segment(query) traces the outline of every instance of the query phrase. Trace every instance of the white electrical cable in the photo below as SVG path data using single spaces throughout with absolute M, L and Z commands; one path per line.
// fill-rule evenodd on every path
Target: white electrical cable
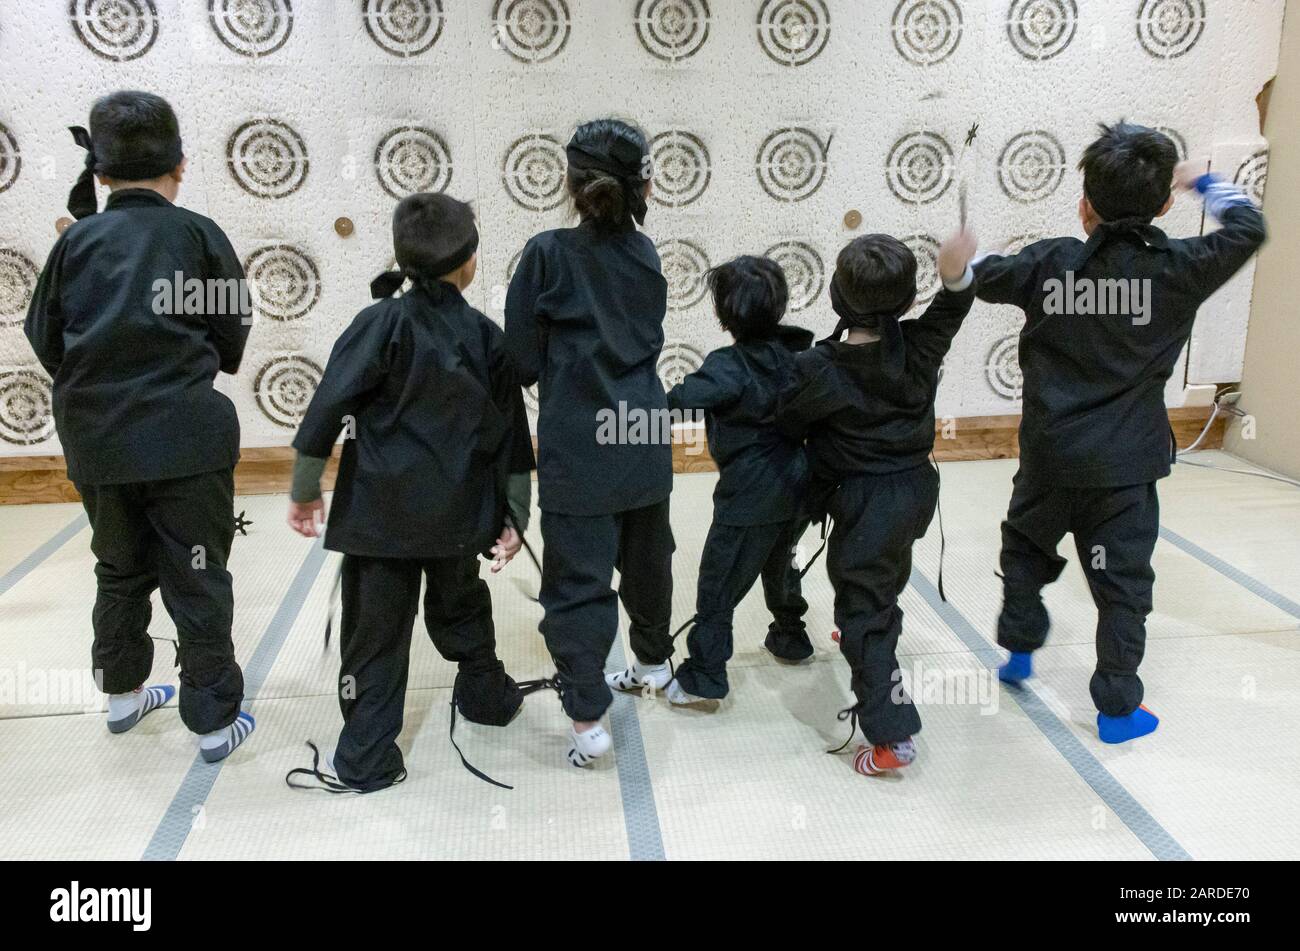
M 1300 488 L 1300 482 L 1286 477 L 1264 472 L 1222 466 L 1207 462 L 1198 462 L 1181 458 L 1187 455 L 1199 451 L 1198 448 L 1208 434 L 1221 411 L 1225 411 L 1236 416 L 1245 416 L 1246 414 L 1231 407 L 1225 409 L 1221 401 L 1240 392 L 1236 390 L 1231 390 L 1217 396 L 1211 416 L 1202 431 L 1191 445 L 1177 453 L 1180 464 L 1224 472 L 1258 477 L 1280 482 Z

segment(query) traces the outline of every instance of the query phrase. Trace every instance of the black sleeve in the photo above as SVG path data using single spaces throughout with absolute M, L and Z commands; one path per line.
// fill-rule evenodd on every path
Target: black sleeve
M 800 355 L 796 362 L 795 379 L 779 395 L 775 422 L 779 431 L 789 438 L 801 441 L 813 425 L 847 405 L 845 396 L 831 385 L 830 367 L 817 348 Z
M 305 455 L 321 458 L 330 456 L 336 438 L 345 425 L 355 425 L 356 416 L 385 378 L 392 361 L 390 343 L 392 322 L 380 314 L 363 311 L 340 336 L 334 346 L 322 377 L 293 441 L 293 447 Z
M 976 277 L 975 290 L 979 299 L 988 303 L 1013 305 L 1025 309 L 1032 299 L 1039 282 L 1037 280 L 1038 266 L 1050 245 L 1046 242 L 1039 242 L 1012 256 L 988 255 L 971 263 Z
M 519 373 L 505 348 L 504 338 L 498 333 L 493 333 L 490 345 L 490 380 L 492 400 L 508 423 L 509 429 L 505 442 L 505 451 L 509 454 L 508 473 L 529 473 L 536 468 L 532 441 Z
M 709 354 L 699 369 L 688 375 L 667 393 L 668 408 L 675 410 L 702 410 L 709 411 L 721 409 L 738 399 L 744 390 L 744 381 L 722 353 L 716 351 Z
M 226 294 L 226 299 L 241 301 L 239 312 L 234 314 L 225 313 L 211 314 L 207 316 L 210 337 L 218 351 L 221 371 L 230 374 L 238 372 L 252 324 L 253 316 L 251 306 L 244 308 L 245 294 Z M 244 269 L 226 235 L 218 228 L 213 227 L 207 236 L 206 263 L 209 279 L 235 282 L 232 286 L 238 290 L 244 288 L 245 276 Z
M 1191 263 L 1188 271 L 1198 296 L 1203 300 L 1209 297 L 1237 273 L 1262 246 L 1267 236 L 1264 216 L 1253 204 L 1243 203 L 1228 206 L 1220 212 L 1221 229 L 1207 235 L 1187 240 L 1184 246 L 1191 252 Z
M 63 319 L 60 298 L 62 266 L 66 245 L 61 236 L 53 248 L 39 277 L 30 303 L 24 325 L 24 331 L 39 362 L 52 377 L 58 372 L 64 356 Z
M 543 290 L 545 277 L 543 254 L 535 241 L 530 241 L 525 247 L 508 288 L 505 306 L 505 332 L 507 349 L 513 361 L 522 386 L 530 386 L 538 381 L 545 348 L 545 326 L 536 311 L 537 300 Z
M 975 299 L 975 288 L 973 284 L 962 291 L 953 291 L 943 287 L 921 317 L 915 320 L 903 321 L 900 326 L 907 345 L 908 358 L 928 367 L 937 367 L 950 349 L 952 341 L 972 307 Z

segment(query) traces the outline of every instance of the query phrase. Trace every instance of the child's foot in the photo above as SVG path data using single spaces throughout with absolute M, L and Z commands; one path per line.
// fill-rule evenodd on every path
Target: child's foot
M 1007 662 L 998 669 L 998 677 L 1001 682 L 1012 684 L 1018 684 L 1032 676 L 1032 654 L 1028 652 L 1018 652 L 1012 651 Z
M 210 764 L 219 761 L 231 754 L 251 733 L 255 726 L 254 717 L 242 711 L 233 723 L 221 729 L 202 736 L 200 740 L 200 751 L 203 759 Z
M 655 690 L 662 690 L 674 678 L 670 664 L 666 661 L 656 665 L 646 665 L 636 660 L 631 666 L 621 671 L 605 675 L 606 683 L 613 689 L 624 691 L 639 691 L 649 684 Z
M 1127 716 L 1117 717 L 1105 716 L 1099 712 L 1097 719 L 1099 737 L 1104 743 L 1117 744 L 1132 740 L 1151 733 L 1157 729 L 1160 720 L 1144 706 L 1140 706 Z
M 710 703 L 715 704 L 719 703 L 718 699 L 701 697 L 690 693 L 683 688 L 679 680 L 675 678 L 665 687 L 665 693 L 671 704 L 683 706 Z
M 914 742 L 911 738 L 903 741 L 877 745 L 870 747 L 864 745 L 859 747 L 853 762 L 854 768 L 858 773 L 869 776 L 879 775 L 884 772 L 905 767 L 914 761 L 916 754 Z
M 797 663 L 807 659 L 813 655 L 814 651 L 813 646 L 805 631 L 800 630 L 790 632 L 769 630 L 764 643 L 765 648 L 778 660 L 790 663 Z
M 612 741 L 610 735 L 599 722 L 587 726 L 585 730 L 579 731 L 577 722 L 570 729 L 570 748 L 567 754 L 569 762 L 576 767 L 584 767 L 589 765 L 597 758 L 609 751 Z
M 130 730 L 149 712 L 165 704 L 175 695 L 175 689 L 170 684 L 138 688 L 130 693 L 110 695 L 107 725 L 110 732 L 117 734 Z

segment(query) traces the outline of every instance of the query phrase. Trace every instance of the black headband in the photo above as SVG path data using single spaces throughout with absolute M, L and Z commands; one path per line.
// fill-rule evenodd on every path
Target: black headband
M 602 172 L 615 178 L 623 184 L 629 207 L 637 223 L 643 225 L 647 210 L 644 189 L 647 168 L 646 156 L 637 144 L 627 139 L 616 137 L 605 148 L 592 144 L 579 144 L 572 140 L 566 147 L 566 158 L 571 169 Z
M 419 283 L 423 280 L 433 281 L 458 269 L 470 259 L 478 248 L 479 238 L 477 228 L 473 228 L 470 236 L 460 248 L 441 259 L 433 261 L 428 267 L 429 273 L 414 273 L 401 268 L 383 272 L 371 281 L 370 288 L 373 300 L 391 297 L 399 290 L 408 277 L 415 283 Z
M 80 219 L 96 213 L 98 209 L 94 181 L 95 174 L 122 181 L 143 181 L 159 177 L 171 171 L 179 165 L 183 158 L 182 140 L 178 137 L 168 144 L 166 153 L 156 156 L 112 163 L 103 162 L 96 154 L 89 132 L 82 126 L 69 127 L 75 143 L 87 151 L 84 168 L 69 194 L 67 208 L 74 218 Z
M 857 310 L 851 306 L 840 287 L 838 270 L 832 276 L 830 287 L 830 295 L 833 310 L 840 319 L 835 329 L 828 339 L 839 339 L 846 331 L 856 328 L 879 328 L 883 335 L 888 334 L 898 321 L 911 307 L 915 299 L 915 291 L 905 296 L 904 300 L 881 307 L 864 310 Z

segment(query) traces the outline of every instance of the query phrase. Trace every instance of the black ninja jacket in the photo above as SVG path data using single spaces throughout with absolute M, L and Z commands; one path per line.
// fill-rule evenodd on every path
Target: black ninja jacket
M 58 239 L 41 274 L 26 318 L 25 331 L 38 358 L 53 380 L 53 412 L 72 482 L 82 484 L 114 484 L 170 479 L 233 467 L 239 457 L 239 424 L 233 403 L 212 388 L 217 372 L 237 372 L 253 317 L 246 295 L 239 295 L 244 272 L 225 234 L 212 220 L 174 205 L 152 190 L 128 189 L 112 192 L 103 211 L 74 222 Z M 202 292 L 187 296 L 184 286 L 193 280 Z
M 543 232 L 527 242 L 510 285 L 505 308 L 505 338 L 526 385 L 538 384 L 540 403 L 537 435 L 539 504 L 543 510 L 572 515 L 605 515 L 656 504 L 669 496 L 672 485 L 671 449 L 665 393 L 656 368 L 662 346 L 667 287 L 651 240 L 632 226 L 613 234 L 600 233 L 586 223 L 577 227 Z
M 1103 224 L 1086 243 L 1070 237 L 1035 243 L 1013 257 L 988 256 L 976 265 L 978 295 L 982 300 L 1022 307 L 1027 318 L 1018 343 L 1024 402 L 1020 434 L 1020 465 L 1027 477 L 1061 487 L 1114 487 L 1150 482 L 1168 475 L 1176 451 L 1164 399 L 1164 388 L 1190 335 L 1198 307 L 1248 261 L 1266 238 L 1263 216 L 1235 186 L 1206 182 L 1206 208 L 1223 222 L 1220 231 L 1186 240 L 1172 239 L 1153 226 L 1139 223 Z
M 453 285 L 441 282 L 429 287 L 418 283 L 403 297 L 383 299 L 361 311 L 338 339 L 292 446 L 305 456 L 327 457 L 341 430 L 345 438 L 325 539 L 326 548 L 359 556 L 418 559 L 472 555 L 488 550 L 499 535 L 506 510 L 507 475 L 533 469 L 532 449 L 519 381 L 506 354 L 502 330 L 468 304 Z
M 832 486 L 857 475 L 897 473 L 925 464 L 933 447 L 935 424 L 934 405 L 941 363 L 975 299 L 973 286 L 960 291 L 942 289 L 919 319 L 897 321 L 894 334 L 885 334 L 879 342 L 858 345 L 826 340 L 796 358 L 796 382 L 782 394 L 777 414 L 777 424 L 791 437 L 806 437 L 812 472 L 820 486 Z
M 710 453 L 721 472 L 714 491 L 714 521 L 721 525 L 748 526 L 787 521 L 800 514 L 807 483 L 807 461 L 801 442 L 780 433 L 774 422 L 779 394 L 794 381 L 795 353 L 808 348 L 812 340 L 811 332 L 782 324 L 777 336 L 766 340 L 738 343 L 710 352 L 701 367 L 667 393 L 670 410 L 704 411 Z

